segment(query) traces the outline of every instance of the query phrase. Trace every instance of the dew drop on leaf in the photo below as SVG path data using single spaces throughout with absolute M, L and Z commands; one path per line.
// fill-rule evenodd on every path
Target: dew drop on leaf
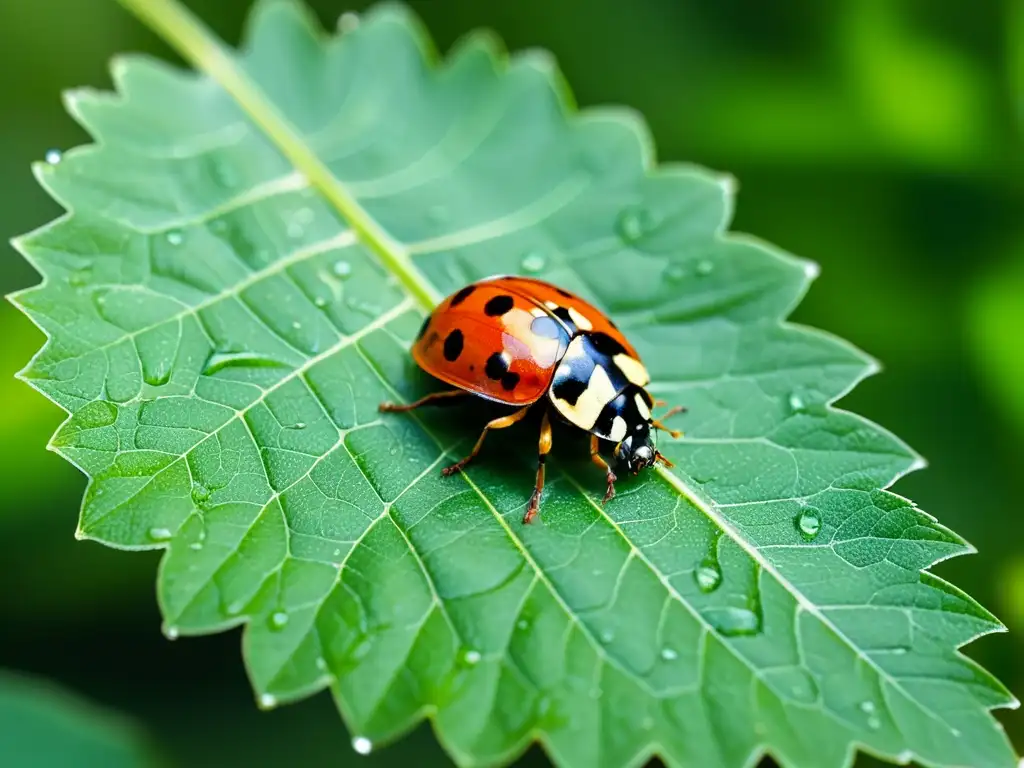
M 182 233 L 178 230 L 171 230 L 166 233 L 166 239 L 168 243 L 174 246 L 182 244 L 184 238 Z
M 190 549 L 195 551 L 199 551 L 203 549 L 203 543 L 198 541 L 192 543 L 189 545 Z
M 143 370 L 143 379 L 146 384 L 153 386 L 162 386 L 168 383 L 171 372 L 170 367 L 166 365 L 162 360 L 153 367 L 147 367 L 144 361 Z
M 464 655 L 464 659 L 466 663 L 470 665 L 474 665 L 478 663 L 481 659 L 481 655 L 478 651 L 474 650 L 468 650 Z
M 322 309 L 328 305 L 328 300 L 322 297 L 316 297 L 314 300 L 314 305 L 318 308 Z
M 202 507 L 210 497 L 211 493 L 210 489 L 201 483 L 197 482 L 194 482 L 191 489 L 191 497 L 194 504 L 198 507 Z
M 875 730 L 879 729 L 881 725 L 881 720 L 877 717 L 873 716 L 868 719 L 867 724 L 870 729 Z
M 154 527 L 149 529 L 148 534 L 149 538 L 154 541 L 166 541 L 172 538 L 172 533 L 168 528 L 160 527 Z
M 337 22 L 337 28 L 339 32 L 344 33 L 351 32 L 358 28 L 360 22 L 358 14 L 354 12 L 348 11 L 340 15 Z
M 277 630 L 283 629 L 287 624 L 289 620 L 289 617 L 287 613 L 282 611 L 277 611 L 272 613 L 269 620 L 270 626 L 272 629 Z
M 664 275 L 666 279 L 672 282 L 681 282 L 685 277 L 685 269 L 680 263 L 671 263 L 665 268 Z
M 328 666 L 327 661 L 322 657 L 318 657 L 315 662 L 318 669 L 322 671 L 328 671 Z
M 720 568 L 717 563 L 709 560 L 705 560 L 694 570 L 694 577 L 697 585 L 701 592 L 706 593 L 712 592 L 720 585 L 722 578 L 722 573 Z
M 521 268 L 526 272 L 535 274 L 541 272 L 546 267 L 546 258 L 544 254 L 536 249 L 525 253 L 521 261 Z
M 304 430 L 307 426 L 308 425 L 304 422 L 296 422 L 298 423 L 294 424 L 292 428 L 296 430 Z
M 164 631 L 165 636 L 170 640 L 176 640 L 179 636 L 179 631 L 177 627 L 172 625 L 173 626 L 167 626 Z
M 758 633 L 761 628 L 761 619 L 754 611 L 746 608 L 726 607 L 709 612 L 709 620 L 716 630 L 726 636 L 735 636 L 752 635 Z
M 806 403 L 801 394 L 797 392 L 789 394 L 788 402 L 790 409 L 795 413 L 802 413 L 806 408 Z
M 821 527 L 821 518 L 818 510 L 812 507 L 808 507 L 801 511 L 795 518 L 795 525 L 802 536 L 807 540 L 813 540 L 819 534 Z
M 58 165 L 62 159 L 62 154 L 60 150 L 56 149 L 49 149 L 45 154 L 45 162 L 52 166 Z
M 619 215 L 616 222 L 616 230 L 622 240 L 628 244 L 637 242 L 656 228 L 655 218 L 647 208 L 640 206 L 631 206 L 624 209 Z
M 672 661 L 678 658 L 678 654 L 673 648 L 666 647 L 661 650 L 661 658 L 667 661 Z
M 603 644 L 607 644 L 611 643 L 614 639 L 614 634 L 611 630 L 606 630 L 601 632 L 600 639 Z
M 343 260 L 337 260 L 332 266 L 332 271 L 335 276 L 342 279 L 346 278 L 351 274 L 352 268 L 350 262 Z
M 861 711 L 867 714 L 873 713 L 875 710 L 875 703 L 869 700 L 866 700 L 860 703 L 859 707 Z
M 359 754 L 364 755 L 370 754 L 373 748 L 372 742 L 368 739 L 364 737 L 357 737 L 352 740 L 352 749 Z
M 264 693 L 259 696 L 259 703 L 262 708 L 269 709 L 274 707 L 277 705 L 277 701 L 276 697 L 268 693 Z
M 243 602 L 233 602 L 227 606 L 226 610 L 229 615 L 235 615 L 241 612 L 245 606 Z
M 529 622 L 525 619 L 520 619 L 516 625 L 519 630 L 526 630 L 529 626 Z
M 697 263 L 695 270 L 696 274 L 702 276 L 706 276 L 712 273 L 714 268 L 713 262 L 709 260 L 702 260 Z

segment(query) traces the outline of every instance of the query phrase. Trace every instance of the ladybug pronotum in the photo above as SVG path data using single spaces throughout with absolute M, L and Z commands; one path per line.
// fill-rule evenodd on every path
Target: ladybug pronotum
M 673 466 L 652 443 L 652 428 L 680 437 L 651 414 L 656 403 L 645 389 L 650 378 L 635 349 L 609 318 L 581 298 L 544 281 L 516 276 L 495 276 L 472 283 L 445 298 L 425 320 L 412 347 L 413 358 L 424 371 L 458 389 L 433 393 L 407 405 L 380 404 L 380 411 L 407 411 L 454 397 L 473 395 L 517 408 L 515 412 L 488 422 L 469 455 L 441 471 L 446 476 L 459 472 L 478 454 L 488 431 L 508 427 L 520 421 L 536 404 L 543 403 L 536 484 L 523 521 L 528 524 L 537 514 L 544 481 L 545 460 L 552 443 L 550 419 L 552 415 L 591 434 L 590 449 L 592 461 L 606 473 L 607 486 L 604 503 L 614 496 L 615 473 L 599 452 L 601 439 L 614 443 L 613 456 L 617 466 L 635 474 L 657 462 Z M 686 409 L 674 406 L 661 419 Z

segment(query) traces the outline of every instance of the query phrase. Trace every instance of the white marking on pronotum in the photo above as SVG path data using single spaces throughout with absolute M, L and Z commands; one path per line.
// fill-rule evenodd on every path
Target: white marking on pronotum
M 617 442 L 622 440 L 625 436 L 627 432 L 627 425 L 624 419 L 620 416 L 616 416 L 613 421 L 609 435 L 610 439 Z
M 637 409 L 642 418 L 646 420 L 650 419 L 651 415 L 650 411 L 642 396 L 638 392 L 634 396 Z
M 649 375 L 642 363 L 629 355 L 620 353 L 614 356 L 613 361 L 631 383 L 638 386 L 644 386 L 649 383 Z

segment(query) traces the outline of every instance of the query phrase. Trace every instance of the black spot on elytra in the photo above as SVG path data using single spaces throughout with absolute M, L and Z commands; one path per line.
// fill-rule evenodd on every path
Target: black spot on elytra
M 469 285 L 458 291 L 452 298 L 448 307 L 455 307 L 463 302 L 475 291 L 476 287 L 475 285 Z
M 430 324 L 431 317 L 429 314 L 424 320 L 418 332 L 416 338 L 416 342 L 423 338 Z
M 502 387 L 507 391 L 513 390 L 518 384 L 520 380 L 520 375 L 513 372 L 509 372 L 502 377 L 501 382 Z
M 484 307 L 484 312 L 487 316 L 494 317 L 499 317 L 511 310 L 514 304 L 514 300 L 512 296 L 508 295 L 499 295 L 493 297 L 487 301 Z
M 568 378 L 555 384 L 552 391 L 556 398 L 566 401 L 571 405 L 575 406 L 579 398 L 587 388 L 587 382 L 576 378 Z
M 575 329 L 576 325 L 569 311 L 566 307 L 558 307 L 550 311 L 556 316 L 564 322 L 570 327 Z
M 620 415 L 625 416 L 626 404 L 626 397 L 624 392 L 603 407 L 594 425 L 594 429 L 597 433 L 606 435 L 611 433 L 615 417 Z
M 603 332 L 594 332 L 589 334 L 589 339 L 592 346 L 599 354 L 609 357 L 613 357 L 618 354 L 623 354 L 626 350 L 616 339 Z
M 461 354 L 464 346 L 464 338 L 461 330 L 455 329 L 449 333 L 445 339 L 443 347 L 444 358 L 450 362 L 456 361 Z
M 543 338 L 558 339 L 563 332 L 559 325 L 550 316 L 544 315 L 536 318 L 531 322 L 531 331 L 536 335 Z
M 496 381 L 502 379 L 508 372 L 508 365 L 502 353 L 493 353 L 487 360 L 485 368 L 486 375 L 491 379 Z

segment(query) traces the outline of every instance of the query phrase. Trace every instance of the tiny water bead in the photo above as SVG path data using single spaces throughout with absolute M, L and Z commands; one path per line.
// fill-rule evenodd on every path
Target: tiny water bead
M 474 650 L 468 650 L 464 655 L 464 659 L 467 664 L 472 665 L 479 663 L 481 659 L 481 655 L 478 651 Z
M 521 268 L 526 272 L 535 274 L 541 272 L 546 267 L 546 257 L 541 251 L 533 250 L 525 253 L 521 261 Z
M 199 551 L 203 549 L 203 542 L 192 542 L 189 546 L 191 550 L 195 551 Z
M 680 282 L 686 277 L 686 271 L 683 265 L 676 262 L 668 264 L 664 271 L 664 275 L 666 279 L 672 282 Z
M 761 620 L 757 613 L 749 609 L 729 607 L 709 612 L 708 618 L 713 627 L 722 634 L 726 636 L 732 636 L 753 635 L 759 632 L 761 628 Z
M 627 243 L 634 243 L 640 240 L 654 230 L 657 225 L 657 220 L 650 210 L 642 206 L 631 206 L 624 209 L 619 215 L 616 221 L 616 230 L 622 240 Z
M 714 265 L 712 261 L 704 259 L 698 262 L 695 268 L 696 275 L 706 276 L 712 273 L 714 269 Z
M 600 639 L 603 644 L 607 644 L 611 643 L 614 639 L 614 633 L 609 630 L 603 630 L 600 635 Z
M 367 755 L 371 753 L 373 748 L 372 742 L 368 739 L 364 737 L 357 737 L 352 740 L 352 747 L 354 751 L 361 755 Z
M 171 230 L 166 233 L 166 239 L 168 243 L 174 246 L 181 245 L 184 239 L 182 232 L 178 230 Z
M 705 560 L 694 570 L 694 578 L 697 585 L 701 592 L 706 593 L 712 592 L 720 585 L 722 578 L 722 573 L 720 568 L 717 563 L 709 560 Z
M 516 625 L 519 630 L 526 630 L 529 626 L 529 622 L 525 619 L 520 619 Z
M 666 647 L 661 650 L 661 658 L 667 661 L 672 661 L 678 658 L 678 654 L 673 648 Z
M 149 529 L 148 534 L 149 538 L 154 541 L 166 541 L 172 538 L 172 532 L 170 529 L 162 527 L 154 527 Z
M 62 154 L 60 150 L 56 149 L 48 149 L 44 155 L 46 163 L 52 166 L 58 165 L 62 159 Z
M 307 425 L 305 422 L 298 422 L 293 425 L 293 429 L 298 430 L 302 430 L 306 429 Z
M 788 402 L 790 409 L 794 412 L 799 413 L 805 410 L 807 404 L 800 393 L 794 392 L 789 395 Z
M 795 518 L 795 525 L 802 536 L 807 540 L 812 540 L 817 537 L 821 529 L 822 524 L 820 514 L 818 510 L 812 507 L 808 507 L 801 511 Z
M 861 711 L 867 714 L 873 713 L 875 710 L 875 703 L 869 700 L 866 700 L 860 703 L 859 707 Z
M 346 11 L 339 16 L 337 23 L 337 27 L 340 32 L 345 33 L 351 32 L 358 28 L 360 23 L 359 17 L 357 13 L 349 11 Z
M 165 636 L 170 640 L 176 640 L 179 636 L 179 631 L 177 627 L 172 625 L 173 626 L 167 626 L 164 632 Z
M 323 309 L 329 304 L 328 300 L 322 297 L 316 297 L 314 300 L 314 305 L 318 308 Z
M 269 620 L 271 628 L 277 630 L 283 629 L 288 624 L 289 618 L 288 613 L 281 611 L 277 611 L 272 613 Z
M 352 266 L 348 261 L 342 260 L 337 260 L 332 266 L 332 270 L 331 270 L 335 277 L 342 279 L 348 278 L 352 271 Z
M 262 708 L 269 709 L 274 707 L 278 704 L 276 697 L 268 693 L 264 693 L 259 696 L 259 703 Z

